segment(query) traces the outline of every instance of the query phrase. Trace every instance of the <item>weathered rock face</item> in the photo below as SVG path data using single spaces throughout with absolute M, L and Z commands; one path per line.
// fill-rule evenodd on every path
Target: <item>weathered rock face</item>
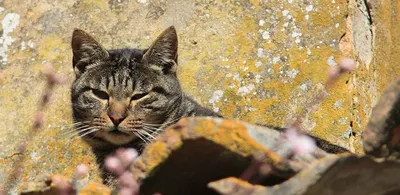
M 280 132 L 264 127 L 256 126 L 237 121 L 233 121 L 207 117 L 199 117 L 195 118 L 186 118 L 181 120 L 176 124 L 171 126 L 153 143 L 147 146 L 142 154 L 132 167 L 132 171 L 136 177 L 142 184 L 140 191 L 143 194 L 153 194 L 157 192 L 163 194 L 214 194 L 213 190 L 207 187 L 207 183 L 227 177 L 232 176 L 240 177 L 251 165 L 251 161 L 253 154 L 260 153 L 264 156 L 260 160 L 274 167 L 273 173 L 263 182 L 264 184 L 275 185 L 289 178 L 302 170 L 308 166 L 313 162 L 319 160 L 329 155 L 323 151 L 317 148 L 312 154 L 302 156 L 298 156 L 292 159 L 287 159 L 285 154 L 291 150 L 290 147 L 286 147 Z
M 288 131 L 284 133 L 265 127 L 252 125 L 244 122 L 207 117 L 193 117 L 182 119 L 162 132 L 155 141 L 147 146 L 141 155 L 131 165 L 131 184 L 135 184 L 135 179 L 140 186 L 140 194 L 150 195 L 158 193 L 163 195 L 176 194 L 232 194 L 236 195 L 253 194 L 285 194 L 289 195 L 316 194 L 398 194 L 400 188 L 398 184 L 400 167 L 400 162 L 388 160 L 377 160 L 368 156 L 359 156 L 352 154 L 329 154 L 317 148 L 310 153 L 305 154 L 295 152 L 298 145 L 291 144 L 294 140 L 290 140 Z M 50 194 L 57 194 L 60 184 L 54 176 L 41 179 L 37 177 L 35 182 L 29 184 L 23 195 Z M 111 189 L 103 185 L 78 180 L 68 184 L 64 178 L 65 186 L 70 186 L 69 190 L 73 192 L 72 186 L 83 194 L 111 194 Z M 120 178 L 125 182 L 120 183 L 120 187 L 127 186 L 128 180 Z M 382 129 L 381 133 L 385 134 L 390 133 L 392 129 Z M 382 144 L 393 142 L 390 140 Z
M 364 149 L 366 153 L 378 157 L 395 158 L 399 159 L 400 147 L 400 81 L 400 77 L 388 87 L 377 104 L 373 110 L 371 117 L 368 124 L 366 128 L 362 133 L 362 137 Z
M 370 2 L 352 0 L 301 1 L 279 0 L 269 1 L 175 0 L 171 1 L 155 0 L 120 1 L 112 0 L 49 0 L 37 1 L 5 0 L 0 2 L 0 14 L 2 29 L 0 40 L 0 142 L 2 146 L 0 153 L 0 186 L 4 186 L 11 166 L 17 160 L 23 163 L 22 176 L 12 184 L 11 194 L 20 191 L 20 182 L 33 180 L 36 175 L 58 173 L 70 176 L 78 163 L 89 164 L 92 169 L 90 179 L 100 181 L 90 148 L 78 139 L 70 140 L 71 116 L 69 97 L 69 84 L 73 78 L 69 41 L 73 28 L 81 28 L 90 32 L 107 48 L 124 47 L 146 48 L 163 29 L 171 25 L 177 26 L 180 42 L 179 77 L 185 90 L 200 103 L 220 112 L 224 117 L 275 126 L 282 126 L 294 120 L 295 116 L 316 93 L 323 90 L 322 84 L 326 79 L 328 68 L 335 65 L 341 55 L 355 56 L 359 62 L 357 72 L 345 76 L 331 88 L 327 97 L 320 105 L 315 106 L 316 111 L 306 115 L 303 130 L 356 152 L 361 152 L 360 132 L 365 127 L 373 106 L 384 89 L 400 72 L 397 41 L 400 37 L 398 23 L 399 7 L 397 2 Z M 31 124 L 44 83 L 42 71 L 44 63 L 51 63 L 57 71 L 68 78 L 67 84 L 57 88 L 46 114 L 46 124 L 29 143 L 26 154 L 22 156 L 18 152 L 18 143 L 22 141 Z
M 400 164 L 395 162 L 377 162 L 367 157 L 360 158 L 355 156 L 341 155 L 336 156 L 330 156 L 314 163 L 308 169 L 304 169 L 302 173 L 295 176 L 279 185 L 262 188 L 259 186 L 251 186 L 247 183 L 233 178 L 229 178 L 210 183 L 208 186 L 216 190 L 221 194 L 227 194 L 242 195 L 249 194 L 253 195 L 272 194 L 286 194 L 290 195 L 301 194 L 330 194 L 328 195 L 339 194 L 347 195 L 356 194 L 378 194 L 382 195 L 391 194 L 398 194 L 400 191 L 399 185 L 395 181 L 399 179 L 398 174 L 392 174 L 400 172 Z

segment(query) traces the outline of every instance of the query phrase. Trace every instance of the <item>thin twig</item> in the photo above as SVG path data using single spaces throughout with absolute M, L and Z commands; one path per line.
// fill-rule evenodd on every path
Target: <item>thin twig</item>
M 44 112 L 49 102 L 51 96 L 56 85 L 64 83 L 65 79 L 62 77 L 54 73 L 54 70 L 51 65 L 46 65 L 45 68 L 44 73 L 46 77 L 47 81 L 46 87 L 41 97 L 37 112 L 35 117 L 31 128 L 28 132 L 24 139 L 18 146 L 18 151 L 21 155 L 18 156 L 19 159 L 16 160 L 8 177 L 7 181 L 4 186 L 6 191 L 9 191 L 15 183 L 14 182 L 20 177 L 22 169 L 22 164 L 24 156 L 28 143 L 33 139 L 37 132 L 43 125 L 45 123 L 45 119 Z

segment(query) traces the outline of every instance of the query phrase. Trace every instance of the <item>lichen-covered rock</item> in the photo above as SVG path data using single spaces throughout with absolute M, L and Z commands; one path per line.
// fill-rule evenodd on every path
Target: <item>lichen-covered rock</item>
M 21 195 L 50 195 L 63 194 L 67 193 L 68 194 L 73 194 L 72 190 L 75 190 L 78 194 L 85 195 L 110 195 L 112 190 L 108 187 L 102 184 L 90 182 L 82 182 L 79 180 L 75 182 L 80 183 L 85 183 L 79 189 L 73 189 L 70 183 L 68 178 L 58 175 L 54 176 L 49 176 L 41 178 L 35 178 L 35 181 L 30 182 L 25 185 L 23 191 L 22 189 Z M 64 186 L 60 186 L 53 181 L 56 177 L 63 182 Z
M 397 182 L 400 178 L 399 174 L 394 174 L 400 172 L 400 163 L 393 161 L 379 162 L 367 157 L 359 157 L 348 155 L 329 156 L 321 160 L 315 162 L 309 167 L 290 179 L 278 185 L 265 187 L 261 190 L 259 186 L 251 186 L 242 181 L 233 178 L 229 178 L 213 182 L 207 185 L 216 190 L 221 194 L 240 195 L 257 195 L 274 194 L 297 195 L 305 195 L 324 194 L 328 195 L 339 194 L 343 195 L 362 194 L 374 194 L 378 195 L 397 194 L 400 192 L 400 187 Z
M 377 157 L 388 157 L 390 156 L 396 158 L 400 158 L 400 77 L 388 87 L 385 92 L 376 105 L 371 115 L 370 121 L 365 129 L 362 134 L 363 146 L 366 153 L 373 155 Z
M 398 63 L 399 59 L 398 51 L 400 47 L 397 43 L 400 37 L 399 28 L 397 24 L 400 19 L 397 17 L 400 12 L 400 8 L 397 3 L 393 3 L 388 1 L 377 1 L 369 0 L 365 1 L 359 0 L 349 0 L 349 7 L 350 13 L 347 19 L 349 28 L 342 39 L 342 47 L 346 52 L 344 53 L 354 54 L 359 63 L 356 73 L 348 80 L 351 84 L 348 91 L 353 91 L 353 96 L 351 102 L 352 109 L 351 112 L 353 116 L 349 118 L 352 126 L 352 135 L 349 134 L 351 139 L 354 135 L 359 136 L 368 123 L 372 110 L 385 90 L 400 74 L 400 67 L 392 65 Z M 359 144 L 361 140 L 356 139 L 354 143 Z
M 273 175 L 265 183 L 275 183 L 291 177 L 296 173 L 306 168 L 317 159 L 328 155 L 317 148 L 313 154 L 291 159 L 287 159 L 285 154 L 291 149 L 285 146 L 285 142 L 279 132 L 265 127 L 259 127 L 236 121 L 225 120 L 217 118 L 201 117 L 183 119 L 176 124 L 170 127 L 158 137 L 156 141 L 147 146 L 140 157 L 132 167 L 133 172 L 139 182 L 142 182 L 141 189 L 141 193 L 146 194 L 153 194 L 157 192 L 163 194 L 209 194 L 213 192 L 206 186 L 208 182 L 214 181 L 225 177 L 234 176 L 238 177 L 249 167 L 251 158 L 254 153 L 260 152 L 266 155 L 262 159 L 262 163 L 268 163 L 274 167 Z
M 224 195 L 224 194 L 241 195 L 248 195 L 263 191 L 264 190 L 264 186 L 254 185 L 240 179 L 234 177 L 230 177 L 217 181 L 211 182 L 208 184 L 208 188 L 209 187 L 216 190 L 218 193 Z
M 76 165 L 84 163 L 91 167 L 91 180 L 100 181 L 100 175 L 89 147 L 78 139 L 74 140 L 69 138 L 71 127 L 71 115 L 69 96 L 69 84 L 73 78 L 69 41 L 73 28 L 81 28 L 90 32 L 107 48 L 124 47 L 146 48 L 163 29 L 174 24 L 179 32 L 179 77 L 185 90 L 199 102 L 219 112 L 226 117 L 254 123 L 282 126 L 292 121 L 308 100 L 320 91 L 324 90 L 322 85 L 330 66 L 335 66 L 337 59 L 344 54 L 357 57 L 360 61 L 358 73 L 346 75 L 331 88 L 327 97 L 312 113 L 305 116 L 303 130 L 355 152 L 362 152 L 359 134 L 365 126 L 372 108 L 383 89 L 399 72 L 396 40 L 400 38 L 397 15 L 400 10 L 394 3 L 383 1 L 371 1 L 369 9 L 358 9 L 366 6 L 365 1 L 351 0 L 349 4 L 344 0 L 298 1 L 275 0 L 271 1 L 176 0 L 166 1 L 159 0 L 121 1 L 111 0 L 43 0 L 39 1 L 5 0 L 0 2 L 1 35 L 0 40 L 0 140 L 2 147 L 0 151 L 0 187 L 7 187 L 7 191 L 14 194 L 21 190 L 21 183 L 31 181 L 38 174 L 62 174 L 71 176 Z M 56 89 L 46 113 L 46 126 L 39 131 L 28 145 L 26 153 L 20 155 L 18 146 L 28 131 L 37 110 L 37 103 L 44 85 L 42 70 L 45 63 L 51 63 L 58 72 L 64 74 L 69 81 Z M 368 49 L 364 52 L 364 42 L 357 42 L 354 36 L 367 35 L 372 28 L 372 58 Z M 23 164 L 20 178 L 7 183 L 10 168 L 17 161 Z M 345 16 L 356 16 L 351 20 L 346 20 Z M 368 18 L 369 10 L 372 16 L 372 24 Z M 363 26 L 355 27 L 361 21 Z

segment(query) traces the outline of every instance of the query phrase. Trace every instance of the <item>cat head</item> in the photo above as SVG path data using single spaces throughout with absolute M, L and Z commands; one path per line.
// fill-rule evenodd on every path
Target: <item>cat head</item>
M 182 93 L 178 79 L 176 75 L 178 42 L 175 27 L 169 27 L 155 40 L 149 48 L 144 50 L 136 49 L 121 49 L 107 50 L 86 32 L 77 29 L 73 32 L 71 45 L 73 53 L 73 67 L 76 77 L 71 88 L 71 95 L 74 123 L 77 130 L 83 139 L 101 145 L 107 144 L 122 145 L 139 139 L 146 141 L 154 137 L 163 126 L 165 126 L 173 120 L 174 113 L 179 109 L 182 99 Z

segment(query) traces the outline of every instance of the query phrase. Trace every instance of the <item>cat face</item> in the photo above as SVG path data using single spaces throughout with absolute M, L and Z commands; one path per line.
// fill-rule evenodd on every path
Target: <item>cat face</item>
M 145 141 L 153 138 L 163 126 L 169 123 L 173 112 L 179 109 L 183 95 L 176 75 L 177 59 L 177 49 L 178 45 L 176 32 L 174 27 L 170 27 L 162 33 L 147 50 L 130 49 L 105 50 L 96 40 L 82 30 L 75 30 L 72 37 L 73 63 L 76 79 L 72 84 L 71 95 L 73 114 L 77 130 L 82 138 L 96 143 L 120 145 L 129 143 L 138 139 Z

